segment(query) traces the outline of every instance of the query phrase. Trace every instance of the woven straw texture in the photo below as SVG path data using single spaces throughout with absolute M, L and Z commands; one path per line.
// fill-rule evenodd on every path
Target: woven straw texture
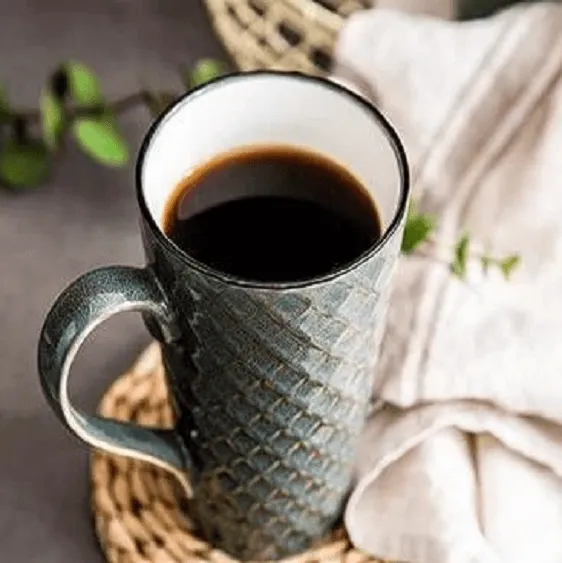
M 94 450 L 91 461 L 92 503 L 95 527 L 102 549 L 110 563 L 202 563 L 208 562 L 233 563 L 232 558 L 198 538 L 195 524 L 189 518 L 187 501 L 173 478 L 165 472 L 146 464 Z M 143 425 L 169 427 L 173 424 L 158 344 L 152 344 L 143 353 L 133 367 L 112 385 L 102 400 L 99 411 L 101 415 L 125 421 L 133 421 Z M 284 560 L 293 563 L 381 563 L 352 548 L 341 529 L 320 545 L 296 557 Z
M 356 11 L 372 6 L 372 0 L 205 0 L 215 30 L 237 65 L 242 70 L 269 69 L 297 71 L 318 75 L 326 74 L 331 64 L 331 58 L 338 33 L 347 17 Z

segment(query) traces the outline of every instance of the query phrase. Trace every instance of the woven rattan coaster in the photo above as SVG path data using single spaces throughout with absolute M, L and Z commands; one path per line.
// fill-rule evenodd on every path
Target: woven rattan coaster
M 92 504 L 96 532 L 108 561 L 112 563 L 203 563 L 207 562 L 232 563 L 233 559 L 197 537 L 194 524 L 185 513 L 185 500 L 173 477 L 164 471 L 143 463 L 94 450 L 91 462 Z M 129 371 L 116 380 L 102 399 L 99 411 L 101 415 L 124 421 L 133 421 L 144 425 L 170 427 L 173 421 L 167 393 L 158 344 L 152 344 L 147 348 Z M 352 548 L 343 531 L 339 530 L 319 546 L 291 559 L 291 563 L 377 563 L 377 561 Z
M 268 68 L 282 70 L 296 70 L 311 74 L 325 74 L 329 69 L 336 39 L 345 19 L 355 12 L 373 6 L 373 0 L 205 0 L 215 31 L 241 71 Z

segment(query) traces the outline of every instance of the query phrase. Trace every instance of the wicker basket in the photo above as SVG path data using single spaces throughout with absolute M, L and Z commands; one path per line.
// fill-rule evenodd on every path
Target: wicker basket
M 330 67 L 332 55 L 337 35 L 345 19 L 354 12 L 372 6 L 372 0 L 205 0 L 215 30 L 240 70 L 251 70 L 265 68 L 284 70 L 294 70 L 319 75 L 326 74 Z

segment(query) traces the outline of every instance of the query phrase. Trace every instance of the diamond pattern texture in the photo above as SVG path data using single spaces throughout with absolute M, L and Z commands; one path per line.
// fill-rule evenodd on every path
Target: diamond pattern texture
M 182 338 L 175 346 L 164 346 L 164 360 L 179 420 L 177 427 L 199 473 L 194 485 L 193 508 L 205 537 L 238 559 L 277 559 L 299 552 L 327 533 L 339 517 L 351 483 L 355 449 L 368 410 L 372 379 L 389 292 L 389 282 L 399 249 L 402 229 L 398 230 L 381 251 L 353 269 L 325 283 L 294 289 L 267 290 L 238 286 L 190 267 L 177 255 L 156 240 L 148 240 L 153 265 L 176 310 Z

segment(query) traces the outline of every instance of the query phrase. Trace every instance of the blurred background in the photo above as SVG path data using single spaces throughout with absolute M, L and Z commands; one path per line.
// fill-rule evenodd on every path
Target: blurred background
M 0 357 L 3 365 L 0 380 L 0 561 L 57 563 L 70 562 L 102 562 L 90 522 L 88 495 L 87 449 L 68 436 L 45 405 L 36 373 L 36 343 L 43 318 L 56 295 L 71 279 L 92 268 L 111 263 L 141 264 L 142 256 L 136 218 L 132 168 L 135 153 L 151 117 L 142 106 L 120 117 L 121 132 L 130 144 L 131 164 L 119 170 L 98 165 L 71 143 L 56 166 L 50 179 L 33 188 L 0 189 L 0 298 Z M 87 0 L 79 2 L 68 0 L 0 0 L 0 80 L 13 106 L 37 108 L 39 92 L 58 63 L 70 58 L 83 61 L 98 73 L 106 99 L 117 99 L 139 89 L 140 80 L 181 91 L 177 68 L 205 56 L 224 58 L 224 53 L 214 36 L 201 3 L 193 0 Z M 72 384 L 73 397 L 85 408 L 93 412 L 102 391 L 117 374 L 125 370 L 149 339 L 139 318 L 129 313 L 112 320 L 93 336 L 78 360 Z
M 38 186 L 0 189 L 0 357 L 2 364 L 0 380 L 0 561 L 26 563 L 102 562 L 90 521 L 87 449 L 64 432 L 47 407 L 40 391 L 35 364 L 36 342 L 44 316 L 56 295 L 71 279 L 95 267 L 112 263 L 141 264 L 143 260 L 137 226 L 132 171 L 134 156 L 152 116 L 139 105 L 119 117 L 120 130 L 130 147 L 129 164 L 117 169 L 99 165 L 71 142 L 56 160 L 49 177 Z M 228 61 L 228 55 L 213 31 L 207 11 L 201 0 L 25 0 L 0 0 L 0 82 L 12 107 L 37 108 L 39 93 L 61 61 L 71 59 L 81 61 L 97 72 L 107 100 L 124 98 L 145 83 L 180 93 L 184 87 L 177 71 L 205 57 Z M 149 339 L 138 317 L 123 315 L 106 323 L 79 355 L 72 382 L 72 394 L 79 405 L 92 412 L 102 392 L 117 374 L 126 369 Z M 459 0 L 458 4 L 445 0 L 383 0 L 380 5 L 447 14 L 462 18 L 483 17 L 509 3 L 505 0 Z M 258 55 L 247 64 L 260 64 Z

